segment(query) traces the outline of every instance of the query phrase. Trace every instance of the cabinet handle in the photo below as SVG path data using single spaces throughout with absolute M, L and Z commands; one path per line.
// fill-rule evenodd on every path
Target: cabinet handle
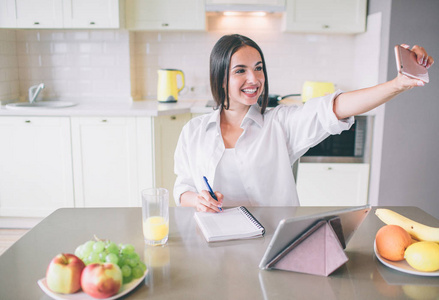
M 39 25 L 41 23 L 37 22 L 34 22 L 34 25 Z
M 25 120 L 25 123 L 31 123 L 31 121 L 29 120 Z
M 172 120 L 176 120 L 178 118 L 175 116 L 171 116 L 170 119 Z
M 332 167 L 328 167 L 327 170 L 329 171 L 333 169 Z
M 169 23 L 162 23 L 162 27 L 168 27 L 169 25 Z
M 100 121 L 104 123 L 108 122 L 107 119 L 103 119 L 103 120 Z
M 95 25 L 95 22 L 90 22 L 90 25 Z
M 322 28 L 327 29 L 331 27 L 328 25 L 323 25 Z

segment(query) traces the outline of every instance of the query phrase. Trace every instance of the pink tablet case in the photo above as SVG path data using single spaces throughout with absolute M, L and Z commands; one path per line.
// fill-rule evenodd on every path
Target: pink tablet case
M 271 268 L 284 270 L 311 274 L 318 275 L 327 276 L 349 260 L 345 253 L 339 239 L 332 226 L 326 221 L 322 220 L 302 236 L 295 241 L 284 251 L 269 264 Z

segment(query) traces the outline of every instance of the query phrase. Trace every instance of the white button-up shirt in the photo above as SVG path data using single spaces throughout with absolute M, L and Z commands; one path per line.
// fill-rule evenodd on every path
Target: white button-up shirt
M 252 105 L 243 120 L 240 128 L 244 130 L 235 145 L 235 152 L 237 163 L 237 168 L 249 200 L 255 206 L 298 206 L 299 202 L 291 166 L 299 158 L 311 147 L 315 146 L 331 134 L 338 134 L 350 128 L 354 122 L 353 117 L 338 121 L 333 111 L 333 100 L 342 92 L 338 91 L 336 93 L 307 101 L 304 106 L 290 106 L 280 105 L 261 114 L 259 104 Z M 220 109 L 211 113 L 194 118 L 184 126 L 176 148 L 174 170 L 177 177 L 174 189 L 174 197 L 176 204 L 180 206 L 180 195 L 187 191 L 200 192 L 207 189 L 202 176 L 208 177 L 210 185 L 215 188 L 215 176 L 217 167 L 225 150 L 220 127 Z

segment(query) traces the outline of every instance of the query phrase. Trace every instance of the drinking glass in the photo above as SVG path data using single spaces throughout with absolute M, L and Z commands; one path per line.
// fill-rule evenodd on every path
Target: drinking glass
M 146 244 L 154 246 L 167 244 L 169 229 L 169 191 L 163 188 L 150 188 L 142 191 L 142 215 L 144 239 Z

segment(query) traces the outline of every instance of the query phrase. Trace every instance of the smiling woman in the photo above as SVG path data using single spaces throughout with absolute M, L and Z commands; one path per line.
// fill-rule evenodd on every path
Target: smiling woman
M 230 36 L 225 36 L 218 41 L 212 50 L 210 58 L 210 82 L 212 95 L 218 107 L 229 109 L 230 103 L 230 96 L 229 91 L 232 87 L 229 86 L 229 81 L 236 77 L 241 79 L 241 84 L 245 84 L 246 79 L 245 75 L 250 74 L 255 76 L 254 80 L 258 82 L 258 96 L 262 96 L 261 107 L 263 113 L 268 103 L 268 80 L 264 57 L 262 51 L 256 43 L 250 39 L 240 35 L 232 35 Z
M 310 148 L 316 145 L 330 135 L 338 134 L 350 128 L 354 122 L 354 115 L 360 115 L 388 101 L 404 91 L 425 83 L 400 74 L 394 79 L 382 84 L 365 89 L 344 93 L 340 91 L 318 98 L 310 99 L 302 107 L 280 105 L 270 110 L 266 110 L 268 99 L 268 79 L 264 57 L 260 48 L 255 42 L 248 38 L 237 34 L 223 36 L 213 47 L 210 58 L 210 78 L 212 94 L 218 109 L 210 114 L 192 119 L 182 130 L 175 154 L 175 171 L 177 178 L 174 188 L 174 198 L 178 205 L 195 207 L 198 211 L 219 212 L 222 205 L 227 206 L 249 205 L 254 206 L 295 206 L 299 205 L 295 182 L 291 166 Z M 420 65 L 427 68 L 433 64 L 433 60 L 422 47 L 414 46 L 411 50 Z M 204 175 L 208 178 L 215 193 L 213 197 L 204 187 Z

